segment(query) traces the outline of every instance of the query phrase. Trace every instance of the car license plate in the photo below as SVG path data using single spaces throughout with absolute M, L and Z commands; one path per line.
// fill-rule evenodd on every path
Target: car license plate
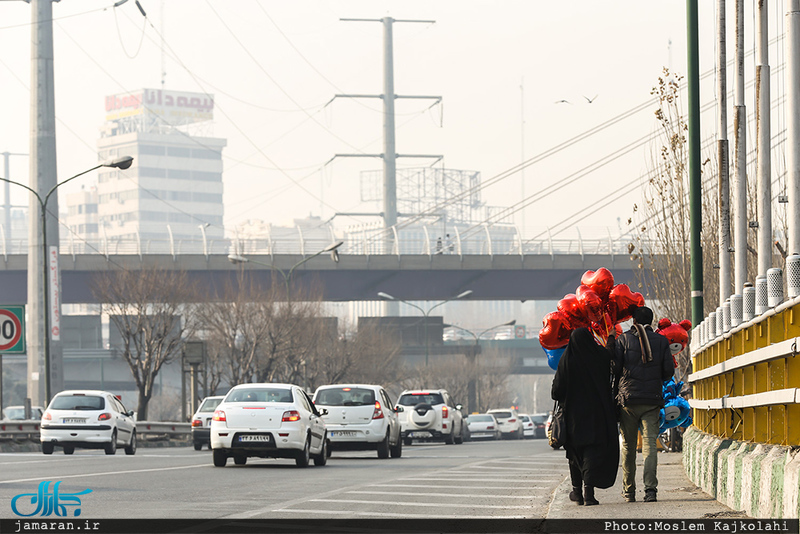
M 82 424 L 86 422 L 86 419 L 68 418 L 64 418 L 63 421 L 64 424 Z
M 356 436 L 357 433 L 354 431 L 331 431 L 331 437 L 352 437 Z
M 271 442 L 271 436 L 267 435 L 243 435 L 239 437 L 239 442 Z
M 430 437 L 430 433 L 428 432 L 411 432 L 409 436 L 413 438 L 423 438 Z

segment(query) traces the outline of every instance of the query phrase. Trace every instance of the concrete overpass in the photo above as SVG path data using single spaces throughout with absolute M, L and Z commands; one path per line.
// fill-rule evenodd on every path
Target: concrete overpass
M 615 283 L 625 283 L 637 290 L 634 274 L 636 263 L 626 254 L 572 254 L 436 255 L 426 254 L 382 255 L 342 254 L 338 263 L 323 255 L 309 259 L 293 271 L 290 284 L 293 292 L 316 287 L 326 301 L 378 300 L 377 293 L 383 291 L 403 300 L 445 300 L 467 289 L 472 289 L 471 300 L 560 300 L 565 294 L 574 292 L 584 271 L 606 267 L 615 275 Z M 90 288 L 96 272 L 121 269 L 135 270 L 155 268 L 186 271 L 193 282 L 206 289 L 209 298 L 218 298 L 228 283 L 237 286 L 241 275 L 253 278 L 268 286 L 274 281 L 284 287 L 284 279 L 277 270 L 285 272 L 308 257 L 300 254 L 249 254 L 247 264 L 232 264 L 225 254 L 61 254 L 62 303 L 96 303 Z M 3 303 L 25 303 L 27 299 L 27 255 L 10 254 L 0 258 L 0 284 Z

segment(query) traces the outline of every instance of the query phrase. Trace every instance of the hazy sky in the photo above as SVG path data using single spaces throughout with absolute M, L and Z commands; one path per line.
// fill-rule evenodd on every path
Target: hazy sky
M 280 224 L 311 214 L 329 218 L 336 212 L 379 211 L 380 205 L 360 202 L 360 170 L 381 169 L 380 159 L 339 159 L 325 166 L 335 153 L 379 153 L 383 150 L 381 101 L 339 99 L 325 107 L 335 93 L 381 94 L 383 87 L 383 29 L 378 22 L 341 22 L 339 18 L 431 19 L 435 24 L 394 24 L 395 91 L 400 95 L 442 95 L 443 104 L 429 109 L 430 101 L 397 100 L 397 153 L 444 155 L 447 168 L 481 171 L 484 182 L 593 128 L 604 125 L 651 99 L 650 92 L 665 65 L 686 74 L 686 2 L 677 0 L 544 2 L 531 0 L 321 1 L 140 0 L 148 16 L 143 18 L 133 0 L 113 9 L 113 0 L 63 0 L 53 5 L 54 19 L 58 171 L 61 180 L 93 166 L 106 95 L 160 87 L 163 54 L 167 89 L 208 92 L 215 96 L 215 121 L 206 133 L 229 140 L 224 153 L 225 226 L 256 218 Z M 564 187 L 531 204 L 525 213 L 526 236 L 546 226 L 571 227 L 574 213 L 580 227 L 623 225 L 640 196 L 640 184 L 654 147 L 650 143 L 613 158 L 601 168 L 591 166 L 654 132 L 653 105 L 528 167 L 524 172 L 526 197 L 557 183 Z M 21 1 L 0 1 L 0 152 L 29 152 L 30 5 Z M 487 187 L 483 196 L 491 206 L 510 206 L 523 198 L 520 172 Z M 714 15 L 712 2 L 701 2 L 701 73 L 713 68 Z M 14 157 L 10 178 L 27 181 L 27 157 Z M 67 192 L 95 182 L 93 174 L 64 187 Z M 713 83 L 707 83 L 701 96 L 703 104 L 713 99 Z M 714 131 L 714 112 L 704 114 L 704 130 Z M 16 204 L 28 201 L 20 188 L 11 197 Z M 420 166 L 421 160 L 399 159 L 398 166 Z M 780 1 L 770 17 L 782 25 Z M 340 217 L 336 225 L 369 220 Z M 626 194 L 598 200 L 619 189 Z M 745 31 L 752 39 L 752 24 Z M 522 224 L 519 212 L 512 219 Z

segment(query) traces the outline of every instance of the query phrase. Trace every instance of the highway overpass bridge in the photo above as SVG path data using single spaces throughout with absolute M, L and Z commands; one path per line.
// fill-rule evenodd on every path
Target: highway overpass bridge
M 122 269 L 135 270 L 156 268 L 185 271 L 193 282 L 206 290 L 209 298 L 216 299 L 230 283 L 235 288 L 242 276 L 261 281 L 266 287 L 275 282 L 284 288 L 286 275 L 300 262 L 304 262 L 292 271 L 290 279 L 291 292 L 312 288 L 320 290 L 324 301 L 352 301 L 379 300 L 377 292 L 384 292 L 402 300 L 443 300 L 451 298 L 468 289 L 472 289 L 471 300 L 558 300 L 577 289 L 583 272 L 605 267 L 613 273 L 616 283 L 625 283 L 637 290 L 634 274 L 636 263 L 628 254 L 505 254 L 501 255 L 415 254 L 394 255 L 342 254 L 335 263 L 326 255 L 312 257 L 300 254 L 247 254 L 248 263 L 233 264 L 226 254 L 96 254 L 61 254 L 60 259 L 62 282 L 62 303 L 96 303 L 91 290 L 92 278 L 99 272 Z M 11 254 L 0 257 L 0 285 L 3 303 L 25 303 L 27 299 L 27 254 Z

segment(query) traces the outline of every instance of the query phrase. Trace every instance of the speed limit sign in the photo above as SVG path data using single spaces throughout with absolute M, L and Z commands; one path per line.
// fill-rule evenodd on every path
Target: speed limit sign
M 11 354 L 25 354 L 25 306 L 20 306 L 0 305 L 0 353 Z

